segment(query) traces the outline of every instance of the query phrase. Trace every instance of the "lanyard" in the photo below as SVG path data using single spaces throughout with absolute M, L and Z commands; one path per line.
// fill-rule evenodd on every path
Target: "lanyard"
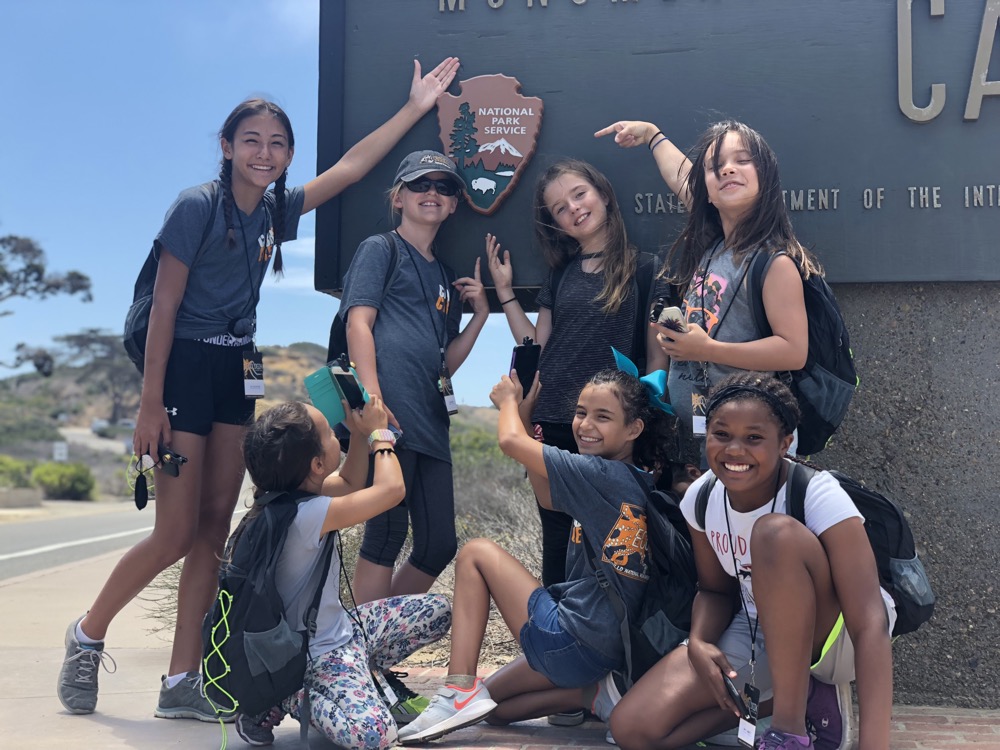
M 441 277 L 442 291 L 445 296 L 445 319 L 439 332 L 436 318 L 437 308 L 427 296 L 426 284 L 418 261 L 414 256 L 414 247 L 400 235 L 410 260 L 416 271 L 420 283 L 420 287 L 435 337 L 438 342 L 442 365 L 445 361 L 445 353 L 447 341 L 447 318 L 450 308 L 450 296 L 447 282 L 447 278 L 440 260 L 434 258 Z M 423 261 L 423 255 L 419 259 Z
M 248 244 L 241 212 L 237 206 L 236 211 L 243 242 L 243 249 L 248 275 L 248 280 L 250 287 L 250 299 L 240 318 L 246 318 L 252 314 L 250 333 L 255 337 L 256 321 L 255 311 L 259 298 L 259 285 L 254 282 L 248 250 Z M 265 203 L 264 208 L 264 226 L 263 230 L 264 242 L 266 243 L 270 225 L 270 217 Z M 266 271 L 262 269 L 262 277 Z
M 730 547 L 734 568 L 734 575 L 737 579 L 742 609 L 746 617 L 750 633 L 751 642 L 750 669 L 750 684 L 755 685 L 754 667 L 755 663 L 755 645 L 759 622 L 759 612 L 751 624 L 747 605 L 743 593 L 743 586 L 739 582 L 739 570 L 735 555 L 735 546 L 731 530 L 728 512 L 729 503 L 728 492 L 723 484 L 724 494 L 724 510 Z M 776 484 L 770 513 L 774 512 L 776 505 L 778 491 L 780 490 L 783 458 L 778 466 Z

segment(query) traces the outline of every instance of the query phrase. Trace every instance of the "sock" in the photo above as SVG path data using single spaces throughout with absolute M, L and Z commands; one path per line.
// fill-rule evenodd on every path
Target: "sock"
M 473 688 L 475 684 L 476 676 L 474 675 L 447 675 L 445 679 L 447 685 L 465 691 L 467 691 Z
M 103 641 L 90 638 L 82 629 L 82 620 L 76 624 L 75 635 L 76 639 L 81 645 L 88 646 L 100 645 Z
M 164 678 L 164 683 L 167 688 L 171 689 L 175 687 L 184 679 L 188 676 L 188 672 L 184 672 L 177 675 L 169 675 Z

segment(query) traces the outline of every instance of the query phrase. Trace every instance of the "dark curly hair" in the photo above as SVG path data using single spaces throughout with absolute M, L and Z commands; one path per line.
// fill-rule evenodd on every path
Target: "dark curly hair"
M 323 453 L 322 439 L 305 405 L 299 402 L 287 402 L 275 406 L 264 412 L 248 429 L 243 439 L 243 454 L 246 467 L 254 486 L 254 497 L 258 498 L 271 491 L 289 491 L 298 488 L 309 474 L 312 459 Z
M 290 121 L 286 113 L 275 103 L 262 99 L 250 99 L 241 103 L 230 113 L 219 132 L 219 137 L 230 143 L 234 141 L 238 127 L 243 120 L 256 115 L 267 114 L 276 118 L 286 130 L 289 151 L 294 150 L 294 136 Z M 280 276 L 284 268 L 281 253 L 281 244 L 285 229 L 285 197 L 287 169 L 277 179 L 274 186 L 275 206 L 275 214 L 272 219 L 274 238 L 274 254 L 273 273 Z M 222 187 L 223 209 L 227 229 L 226 238 L 227 247 L 234 248 L 236 243 L 233 215 L 234 198 L 232 192 L 232 161 L 223 157 L 219 179 Z
M 798 425 L 800 414 L 798 402 L 790 390 L 780 379 L 769 373 L 748 371 L 732 374 L 721 381 L 710 391 L 706 412 L 706 420 L 710 422 L 714 411 L 723 404 L 733 401 L 753 400 L 764 404 L 769 410 L 782 431 L 782 436 L 792 434 Z
M 649 392 L 641 381 L 628 373 L 615 369 L 606 369 L 598 372 L 588 381 L 587 386 L 611 386 L 622 405 L 626 425 L 642 418 L 644 425 L 643 431 L 635 441 L 633 447 L 633 464 L 651 472 L 661 471 L 677 458 L 679 443 L 675 418 L 651 404 Z

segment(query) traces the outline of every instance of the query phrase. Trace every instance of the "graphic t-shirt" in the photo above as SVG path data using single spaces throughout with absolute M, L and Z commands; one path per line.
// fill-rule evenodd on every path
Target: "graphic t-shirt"
M 634 617 L 638 611 L 648 577 L 646 517 L 647 493 L 624 463 L 592 456 L 574 454 L 546 445 L 543 450 L 554 509 L 567 513 L 575 520 L 567 550 L 567 581 L 547 588 L 558 604 L 559 620 L 563 628 L 581 643 L 611 659 L 624 660 L 624 650 L 619 633 L 619 623 L 608 597 L 598 585 L 588 554 L 586 540 L 623 600 L 630 616 Z M 646 475 L 647 489 L 652 489 L 652 479 Z
M 398 265 L 386 290 L 384 284 L 391 255 L 388 245 L 376 235 L 362 242 L 346 274 L 339 315 L 346 317 L 351 308 L 357 306 L 374 307 L 378 312 L 373 329 L 377 371 L 382 398 L 400 423 L 405 448 L 451 463 L 448 431 L 450 420 L 438 384 L 441 362 L 441 346 L 445 348 L 459 334 L 462 306 L 457 294 L 452 296 L 454 272 L 439 260 L 429 261 L 394 232 L 390 238 L 398 244 Z
M 705 515 L 705 527 L 701 528 L 697 522 L 695 508 L 699 490 L 714 474 L 707 472 L 689 486 L 681 503 L 681 511 L 692 528 L 704 532 L 722 567 L 730 575 L 738 579 L 749 617 L 756 618 L 757 611 L 753 594 L 750 543 L 753 526 L 758 519 L 770 513 L 772 508 L 771 500 L 753 511 L 742 513 L 732 509 L 721 481 L 716 483 L 709 497 Z M 824 471 L 816 474 L 809 483 L 804 500 L 804 511 L 807 528 L 817 536 L 838 523 L 850 518 L 863 518 L 851 499 L 832 475 Z M 787 514 L 786 483 L 779 489 L 773 512 Z
M 232 207 L 236 246 L 231 248 L 226 245 L 227 228 L 224 209 L 219 206 L 203 247 L 201 239 L 212 210 L 213 198 L 221 203 L 222 188 L 208 183 L 183 190 L 168 211 L 154 244 L 156 254 L 165 249 L 189 268 L 189 273 L 184 295 L 177 312 L 174 336 L 181 339 L 203 339 L 226 334 L 230 321 L 254 317 L 260 287 L 272 257 L 275 241 L 273 224 L 275 197 L 273 190 L 268 190 L 250 215 L 244 214 L 234 203 Z M 285 190 L 285 213 L 283 241 L 295 240 L 304 200 L 304 188 L 298 187 Z

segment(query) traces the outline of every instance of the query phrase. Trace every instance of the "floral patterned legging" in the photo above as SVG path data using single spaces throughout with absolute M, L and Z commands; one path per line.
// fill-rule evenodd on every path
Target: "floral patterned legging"
M 338 747 L 362 750 L 382 750 L 396 744 L 397 729 L 394 719 L 376 689 L 370 670 L 390 668 L 420 648 L 441 639 L 448 631 L 451 623 L 451 607 L 446 597 L 436 594 L 391 597 L 363 604 L 352 612 L 363 625 L 364 635 L 355 620 L 353 638 L 342 646 L 324 654 L 310 663 L 305 674 L 305 686 L 310 692 L 310 723 Z M 284 701 L 281 708 L 298 720 L 301 692 Z

